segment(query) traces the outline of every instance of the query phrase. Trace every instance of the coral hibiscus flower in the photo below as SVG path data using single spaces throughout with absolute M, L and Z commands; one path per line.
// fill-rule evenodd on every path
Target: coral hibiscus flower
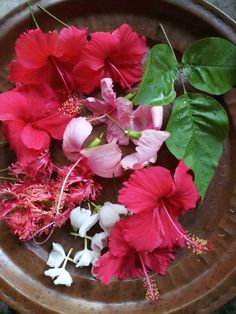
M 137 252 L 124 238 L 124 232 L 127 221 L 128 222 L 132 223 L 133 216 L 117 222 L 111 233 L 109 240 L 109 251 L 102 256 L 96 263 L 92 270 L 94 275 L 104 283 L 109 284 L 112 278 L 123 279 L 128 277 L 137 278 L 144 276 L 147 290 L 147 297 L 151 302 L 156 302 L 159 294 L 148 274 L 148 270 L 164 275 L 169 262 L 174 259 L 173 250 L 162 248 L 164 249 L 156 249 L 151 252 Z
M 3 132 L 11 147 L 16 153 L 18 161 L 24 165 L 38 156 L 50 146 L 51 137 L 58 140 L 62 140 L 63 134 L 67 124 L 71 120 L 71 116 L 65 115 L 59 110 L 60 104 L 56 99 L 52 90 L 45 83 L 44 85 L 21 87 L 6 92 L 0 95 L 0 120 L 3 121 Z
M 151 251 L 158 247 L 167 247 L 182 246 L 186 243 L 192 247 L 195 252 L 200 253 L 208 250 L 208 245 L 206 241 L 198 238 L 190 238 L 178 222 L 178 216 L 187 212 L 190 208 L 194 208 L 199 198 L 199 195 L 191 177 L 188 173 L 189 168 L 181 161 L 176 169 L 173 178 L 169 170 L 159 166 L 140 170 L 133 173 L 128 181 L 124 183 L 124 187 L 120 190 L 119 197 L 119 202 L 133 213 L 132 222 L 127 223 L 125 232 L 125 238 L 130 245 L 140 251 L 144 250 Z
M 17 39 L 15 47 L 16 53 L 16 60 L 12 61 L 9 67 L 9 79 L 14 82 L 28 84 L 36 84 L 47 83 L 54 86 L 59 87 L 63 86 L 69 92 L 73 80 L 71 74 L 72 71 L 75 65 L 79 62 L 82 50 L 87 42 L 86 34 L 87 30 L 83 29 L 80 30 L 72 26 L 67 28 L 63 28 L 59 34 L 56 31 L 45 33 L 39 29 L 29 30 L 28 32 L 24 33 Z
M 130 26 L 126 24 L 124 24 L 111 33 L 103 32 L 96 32 L 91 34 L 91 39 L 86 46 L 83 52 L 80 63 L 76 67 L 74 72 L 79 88 L 86 93 L 90 93 L 95 88 L 99 86 L 101 78 L 109 77 L 113 79 L 113 82 L 118 83 L 124 88 L 126 88 L 140 80 L 142 72 L 141 63 L 146 51 L 146 43 L 144 37 L 140 37 L 137 33 L 133 32 Z

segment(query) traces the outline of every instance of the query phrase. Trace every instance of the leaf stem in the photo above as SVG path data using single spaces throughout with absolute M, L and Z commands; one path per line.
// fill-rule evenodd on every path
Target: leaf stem
M 160 24 L 159 24 L 162 31 L 168 44 L 170 48 L 172 53 L 176 60 L 177 62 L 177 58 L 175 54 L 174 50 L 172 46 L 165 30 L 161 22 Z
M 70 26 L 55 16 L 43 7 L 41 5 L 37 5 L 37 7 L 46 13 L 51 17 L 66 27 L 68 27 Z
M 32 8 L 31 1 L 27 1 L 31 16 L 36 27 L 37 28 L 39 29 L 40 28 L 38 23 L 36 19 Z

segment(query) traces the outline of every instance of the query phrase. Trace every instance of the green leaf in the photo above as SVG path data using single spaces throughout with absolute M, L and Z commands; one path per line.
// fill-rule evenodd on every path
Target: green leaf
M 142 105 L 164 105 L 168 104 L 174 100 L 176 96 L 173 85 L 177 77 L 178 63 L 170 48 L 168 44 L 158 44 L 152 48 L 144 74 L 138 91 L 133 101 L 135 104 Z
M 187 50 L 183 56 L 182 62 L 184 66 L 184 71 L 191 85 L 196 88 L 211 94 L 218 95 L 225 93 L 233 87 L 236 83 L 236 46 L 224 39 L 215 37 L 202 39 L 194 43 Z
M 228 129 L 228 120 L 226 112 L 219 102 L 207 95 L 186 93 L 174 100 L 172 113 L 167 126 L 167 130 L 172 134 L 167 141 L 167 145 L 169 149 L 176 158 L 184 160 L 187 165 L 192 169 L 195 175 L 195 183 L 201 196 L 204 197 L 209 184 L 213 176 L 223 149 L 223 145 Z

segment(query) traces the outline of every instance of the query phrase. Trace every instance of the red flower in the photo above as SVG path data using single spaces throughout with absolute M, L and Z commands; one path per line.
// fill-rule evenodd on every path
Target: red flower
M 199 253 L 208 250 L 207 241 L 196 238 L 190 238 L 178 222 L 178 216 L 187 212 L 190 208 L 194 208 L 199 198 L 199 195 L 192 179 L 191 175 L 187 173 L 189 170 L 184 163 L 180 161 L 173 178 L 168 170 L 162 167 L 153 167 L 136 171 L 124 185 L 119 194 L 119 202 L 135 214 L 126 226 L 124 232 L 126 241 L 138 251 L 151 251 L 158 247 L 166 247 L 183 246 L 185 242 Z
M 62 83 L 69 93 L 69 85 L 72 84 L 72 78 L 71 73 L 74 66 L 79 62 L 82 50 L 87 42 L 86 35 L 87 29 L 82 29 L 80 30 L 72 26 L 67 28 L 63 28 L 59 34 L 55 31 L 47 33 L 44 33 L 39 29 L 30 30 L 20 36 L 16 42 L 15 51 L 16 49 L 16 60 L 12 61 L 9 68 L 9 79 L 15 83 L 36 84 L 46 83 L 58 87 L 61 87 Z
M 49 148 L 51 137 L 62 141 L 64 131 L 66 126 L 71 119 L 71 117 L 62 113 L 59 109 L 60 105 L 51 89 L 46 85 L 39 85 L 34 87 L 30 86 L 17 88 L 11 91 L 8 91 L 0 95 L 0 120 L 3 121 L 3 133 L 9 142 L 11 147 L 16 153 L 18 161 L 25 165 L 30 161 L 37 157 L 42 152 Z
M 32 170 L 30 167 L 26 167 L 21 170 L 19 164 L 12 167 L 12 174 L 17 174 L 15 183 L 3 183 L 0 187 L 0 220 L 6 221 L 10 228 L 13 234 L 17 235 L 22 240 L 28 240 L 44 234 L 48 235 L 56 227 L 60 227 L 65 223 L 69 216 L 71 210 L 77 206 L 83 201 L 94 200 L 101 190 L 100 184 L 95 182 L 93 178 L 94 174 L 90 170 L 84 162 L 80 162 L 72 172 L 70 178 L 65 185 L 65 189 L 62 194 L 62 202 L 58 211 L 58 200 L 65 177 L 72 166 L 58 167 L 54 166 L 54 170 L 52 176 L 53 179 L 48 180 L 51 175 L 51 168 L 48 172 L 48 177 L 43 176 L 34 178 L 25 175 L 25 171 Z M 43 174 L 45 174 L 43 169 L 39 167 L 39 171 Z M 35 161 L 33 161 L 35 165 L 41 166 Z M 41 165 L 43 167 L 47 164 Z
M 126 88 L 140 80 L 142 72 L 141 63 L 146 51 L 145 37 L 139 37 L 137 33 L 133 32 L 130 26 L 126 24 L 124 24 L 111 33 L 101 32 L 96 32 L 91 34 L 91 39 L 84 49 L 81 59 L 81 62 L 75 67 L 74 74 L 77 80 L 78 86 L 84 93 L 90 93 L 94 88 L 99 86 L 101 79 L 107 77 L 112 78 L 114 83 L 118 82 L 124 88 Z
M 109 284 L 112 278 L 123 279 L 128 277 L 137 278 L 144 276 L 147 290 L 147 298 L 156 303 L 159 294 L 148 274 L 148 270 L 164 275 L 169 262 L 174 259 L 173 250 L 165 249 L 156 249 L 151 252 L 144 252 L 146 251 L 138 252 L 124 239 L 124 231 L 127 223 L 132 223 L 133 217 L 129 217 L 117 222 L 111 233 L 109 240 L 109 248 L 110 250 L 101 257 L 93 268 L 93 272 L 97 278 L 101 280 L 104 284 Z

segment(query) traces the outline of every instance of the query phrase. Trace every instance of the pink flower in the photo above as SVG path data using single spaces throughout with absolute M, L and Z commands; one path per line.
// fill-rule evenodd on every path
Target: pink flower
M 136 149 L 135 147 L 136 152 L 132 154 L 128 155 L 122 159 L 121 164 L 124 169 L 138 169 L 142 168 L 150 163 L 155 163 L 157 158 L 157 153 L 166 139 L 168 139 L 169 135 L 169 132 L 163 131 L 149 130 L 145 130 L 141 133 L 141 137 L 137 140 L 136 145 L 137 143 Z
M 158 247 L 166 247 L 183 246 L 185 242 L 193 247 L 194 250 L 200 253 L 208 250 L 206 243 L 203 243 L 201 239 L 190 238 L 178 222 L 178 216 L 187 212 L 190 208 L 194 208 L 199 198 L 199 195 L 192 179 L 191 175 L 187 173 L 189 170 L 184 163 L 180 161 L 173 178 L 168 170 L 162 167 L 153 167 L 146 169 L 139 170 L 132 174 L 128 181 L 124 183 L 124 187 L 119 191 L 119 202 L 135 214 L 132 216 L 132 222 L 128 223 L 124 232 L 126 241 L 138 251 L 151 251 Z
M 140 106 L 135 110 L 133 120 L 133 129 L 139 131 L 150 129 L 160 130 L 162 125 L 163 117 L 163 107 L 161 106 L 154 106 L 156 107 L 148 106 Z
M 9 79 L 14 82 L 28 84 L 36 84 L 47 83 L 54 86 L 58 86 L 65 85 L 72 83 L 72 77 L 71 73 L 75 65 L 79 62 L 82 51 L 87 41 L 86 36 L 87 29 L 80 30 L 75 27 L 71 26 L 67 28 L 63 28 L 59 34 L 56 31 L 44 33 L 39 29 L 29 30 L 28 32 L 24 33 L 17 39 L 15 47 L 16 53 L 16 60 L 12 61 L 9 67 Z M 69 87 L 66 85 L 67 91 L 69 91 Z
M 113 82 L 118 83 L 124 88 L 131 87 L 129 86 L 140 81 L 142 70 L 141 63 L 146 51 L 145 37 L 139 37 L 137 33 L 133 32 L 130 26 L 126 24 L 124 24 L 111 33 L 103 32 L 96 32 L 91 34 L 91 38 L 84 50 L 80 62 L 75 69 L 74 73 L 79 87 L 83 92 L 88 94 L 96 87 L 98 87 L 102 78 L 109 77 L 113 79 Z
M 83 117 L 79 117 L 71 120 L 66 129 L 64 134 L 63 141 L 63 150 L 68 159 L 73 161 L 77 160 L 82 155 L 86 160 L 88 165 L 93 172 L 98 175 L 102 177 L 110 178 L 114 176 L 119 176 L 121 172 L 121 167 L 120 162 L 122 154 L 117 144 L 115 143 L 110 143 L 94 147 L 90 147 L 84 148 L 83 145 L 85 141 L 92 132 L 92 127 L 90 123 Z
M 101 79 L 101 93 L 104 100 L 100 100 L 90 97 L 84 100 L 83 99 L 83 103 L 89 110 L 95 114 L 103 115 L 106 113 L 108 114 L 125 129 L 130 129 L 132 125 L 133 115 L 133 105 L 130 101 L 123 97 L 116 98 L 116 94 L 113 90 L 113 86 L 112 79 L 108 78 Z M 118 128 L 116 124 L 110 120 L 106 118 L 105 122 L 107 126 L 107 142 L 117 141 L 122 145 L 128 145 L 130 139 Z
M 92 270 L 97 279 L 99 279 L 105 284 L 109 284 L 112 278 L 123 279 L 130 277 L 137 278 L 144 276 L 147 290 L 147 295 L 152 302 L 156 302 L 158 298 L 159 294 L 148 274 L 148 270 L 164 275 L 169 262 L 174 259 L 173 250 L 165 249 L 156 249 L 152 252 L 143 251 L 139 252 L 126 241 L 124 232 L 127 221 L 128 222 L 132 223 L 133 216 L 117 222 L 111 233 L 109 240 L 109 251 L 102 256 L 96 263 Z
M 16 153 L 18 161 L 24 165 L 40 155 L 41 153 L 49 148 L 51 137 L 61 141 L 66 126 L 71 119 L 71 117 L 62 113 L 59 109 L 60 105 L 56 99 L 52 90 L 46 85 L 46 84 L 44 85 L 19 87 L 11 91 L 8 91 L 0 95 L 0 120 L 3 121 L 3 132 L 11 147 Z

